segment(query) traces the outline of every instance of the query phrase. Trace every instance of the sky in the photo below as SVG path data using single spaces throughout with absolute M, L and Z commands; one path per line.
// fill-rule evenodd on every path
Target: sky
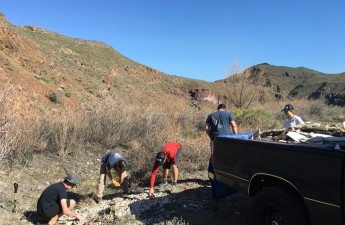
M 275 66 L 304 67 L 325 73 L 340 73 L 345 72 L 345 0 L 290 0 L 286 1 L 276 0 L 145 0 L 105 0 L 101 1 L 81 0 L 0 0 L 0 10 L 11 24 L 20 26 L 31 25 L 71 37 L 104 42 L 130 59 L 168 74 L 207 81 L 213 81 L 225 78 L 235 72 L 262 63 L 268 63 Z

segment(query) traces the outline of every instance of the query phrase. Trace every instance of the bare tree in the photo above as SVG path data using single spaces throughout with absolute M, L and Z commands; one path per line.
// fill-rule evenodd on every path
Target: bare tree
M 226 86 L 226 96 L 230 104 L 237 108 L 242 109 L 247 109 L 259 102 L 265 102 L 269 98 L 269 94 L 266 89 L 256 84 L 256 78 L 250 74 L 250 70 L 245 70 L 238 65 L 239 64 L 234 64 L 231 71 L 228 76 L 225 80 Z
M 241 109 L 246 109 L 250 107 L 257 98 L 258 93 L 257 92 L 255 88 L 255 85 L 252 84 L 252 80 L 250 78 L 238 64 L 233 64 L 231 71 L 229 74 L 228 78 L 226 78 L 226 95 L 229 102 L 231 104 L 235 107 Z

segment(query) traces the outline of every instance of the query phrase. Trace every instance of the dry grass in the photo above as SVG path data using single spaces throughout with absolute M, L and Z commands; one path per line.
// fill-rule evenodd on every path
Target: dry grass
M 62 157 L 85 152 L 88 144 L 96 144 L 108 149 L 115 149 L 119 147 L 125 149 L 124 155 L 132 162 L 132 180 L 139 183 L 145 182 L 144 178 L 150 171 L 155 154 L 166 142 L 175 141 L 182 143 L 184 150 L 180 167 L 189 172 L 206 168 L 210 152 L 208 144 L 208 139 L 203 130 L 205 120 L 207 115 L 215 110 L 213 105 L 201 103 L 199 109 L 187 105 L 185 101 L 175 101 L 170 108 L 161 108 L 151 104 L 144 104 L 136 103 L 130 104 L 121 98 L 108 98 L 100 100 L 88 110 L 78 110 L 74 108 L 62 107 L 54 111 L 44 111 L 40 114 L 32 114 L 9 107 L 12 89 L 3 87 L 0 92 L 0 101 L 1 109 L 0 119 L 1 123 L 0 156 L 0 162 L 6 160 L 26 163 L 34 153 L 49 151 L 57 154 Z M 236 117 L 240 132 L 249 132 L 258 129 L 264 130 L 268 129 L 281 128 L 282 116 L 281 110 L 287 102 L 276 102 L 257 105 L 250 109 L 242 110 L 229 107 L 231 111 Z M 305 121 L 320 121 L 343 122 L 344 109 L 337 107 L 328 107 L 320 102 L 312 102 L 305 100 L 288 102 L 295 106 L 297 114 L 301 116 Z
M 229 104 L 230 110 L 236 117 L 240 132 L 281 128 L 282 118 L 281 108 L 288 102 L 277 102 L 269 101 L 274 94 L 254 88 L 251 80 L 246 79 L 238 83 L 206 82 L 174 76 L 170 76 L 132 61 L 105 44 L 66 37 L 58 34 L 31 27 L 17 27 L 11 25 L 2 17 L 4 29 L 0 33 L 2 38 L 3 56 L 14 61 L 2 60 L 0 97 L 0 163 L 7 159 L 13 161 L 19 159 L 25 162 L 33 153 L 50 151 L 63 157 L 85 151 L 87 144 L 98 144 L 105 148 L 113 149 L 119 146 L 124 146 L 128 157 L 136 162 L 135 172 L 139 175 L 145 173 L 151 165 L 147 163 L 164 143 L 171 141 L 181 142 L 185 149 L 182 166 L 193 169 L 206 168 L 209 152 L 208 141 L 203 129 L 204 123 L 207 115 L 215 110 L 215 106 L 208 103 L 190 101 L 187 90 L 192 89 L 216 90 L 221 95 L 238 96 Z M 307 121 L 330 121 L 335 122 L 344 120 L 344 109 L 337 107 L 328 107 L 320 102 L 310 102 L 305 99 L 291 102 L 296 107 L 296 113 Z M 46 97 L 56 92 L 61 95 L 61 104 L 54 104 Z M 243 70 L 234 65 L 233 75 Z M 236 104 L 243 109 L 232 108 Z M 279 69 L 273 74 L 281 74 Z M 76 104 L 84 108 L 79 109 Z
M 2 150 L 1 155 L 2 160 L 8 159 L 13 162 L 19 159 L 23 163 L 33 154 L 47 151 L 52 152 L 64 157 L 84 151 L 89 143 L 95 143 L 109 149 L 114 149 L 120 146 L 126 149 L 125 153 L 129 160 L 135 162 L 132 173 L 139 178 L 135 179 L 140 181 L 140 176 L 150 171 L 152 161 L 155 154 L 166 142 L 175 141 L 182 143 L 184 147 L 183 167 L 194 169 L 207 166 L 204 160 L 209 156 L 203 152 L 208 151 L 207 144 L 207 139 L 202 129 L 194 124 L 201 124 L 201 114 L 186 106 L 184 102 L 174 104 L 181 110 L 173 112 L 169 109 L 162 109 L 151 106 L 135 104 L 129 104 L 125 101 L 120 99 L 114 100 L 110 98 L 106 100 L 100 100 L 91 110 L 83 111 L 65 107 L 54 111 L 45 111 L 38 115 L 34 114 L 24 113 L 1 114 L 1 118 L 6 118 L 8 122 L 0 129 L 6 131 L 2 137 L 0 144 Z M 9 95 L 9 91 L 0 93 Z

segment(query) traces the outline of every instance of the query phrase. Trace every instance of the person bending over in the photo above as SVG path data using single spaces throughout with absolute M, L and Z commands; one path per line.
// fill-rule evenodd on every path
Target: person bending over
M 175 193 L 177 190 L 177 183 L 179 171 L 178 168 L 180 159 L 182 152 L 182 145 L 176 142 L 169 142 L 171 143 L 166 143 L 157 154 L 153 165 L 152 172 L 150 179 L 150 187 L 148 195 L 148 197 L 154 197 L 154 188 L 156 176 L 161 165 L 163 168 L 163 185 L 167 185 L 167 181 L 169 173 L 171 166 L 173 171 L 172 176 L 172 186 L 171 193 Z
M 121 187 L 123 191 L 123 193 L 128 194 L 129 192 L 129 186 L 128 175 L 126 171 L 127 166 L 128 168 L 128 163 L 126 159 L 119 153 L 115 152 L 110 152 L 108 153 L 102 157 L 100 168 L 100 172 L 98 184 L 97 189 L 97 194 L 95 200 L 98 203 L 102 201 L 104 188 L 106 183 L 106 175 L 108 176 L 112 183 L 115 187 Z M 113 178 L 111 171 L 113 168 L 115 172 L 119 179 L 119 183 L 116 179 Z

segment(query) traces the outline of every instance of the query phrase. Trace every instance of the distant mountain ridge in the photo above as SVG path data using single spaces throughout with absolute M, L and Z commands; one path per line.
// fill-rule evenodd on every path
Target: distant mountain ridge
M 327 104 L 343 106 L 345 105 L 345 73 L 335 74 L 327 74 L 306 68 L 302 67 L 292 68 L 293 67 L 277 66 L 271 65 L 267 63 L 263 63 L 247 68 L 242 74 L 248 74 L 254 81 L 256 85 L 269 88 L 275 93 L 275 99 L 297 99 L 304 98 L 312 100 L 320 99 L 325 100 Z M 227 82 L 229 78 L 217 81 L 218 82 Z
M 12 84 L 15 88 L 15 94 L 13 101 L 30 109 L 34 108 L 39 111 L 64 105 L 87 109 L 92 102 L 111 97 L 124 99 L 132 104 L 140 104 L 149 108 L 155 105 L 164 108 L 175 108 L 183 104 L 194 107 L 200 102 L 204 101 L 215 104 L 226 100 L 228 95 L 226 86 L 237 84 L 227 83 L 228 78 L 214 82 L 209 82 L 171 75 L 165 73 L 138 63 L 126 57 L 108 45 L 97 41 L 89 41 L 65 36 L 33 26 L 16 26 L 9 23 L 5 17 L 0 12 L 0 85 Z M 279 66 L 275 66 L 264 63 L 247 68 L 244 73 L 249 75 L 255 80 L 255 84 L 274 92 L 275 96 L 272 100 L 301 98 L 316 99 L 324 99 L 330 104 L 345 105 L 345 73 L 329 75 L 302 67 L 294 68 Z

